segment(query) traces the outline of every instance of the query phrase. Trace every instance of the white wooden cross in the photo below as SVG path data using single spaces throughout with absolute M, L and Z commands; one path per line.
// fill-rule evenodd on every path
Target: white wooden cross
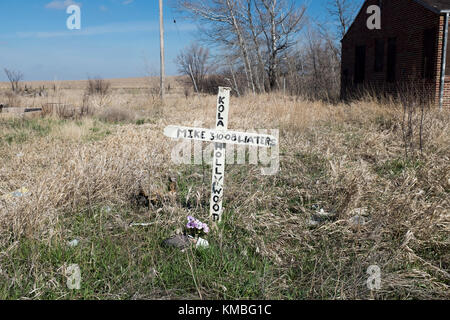
M 270 135 L 253 133 L 245 133 L 228 130 L 228 121 L 230 94 L 231 88 L 219 87 L 217 103 L 216 125 L 216 129 L 210 129 L 176 126 L 169 126 L 165 128 L 164 133 L 167 137 L 178 139 L 179 138 L 204 141 L 214 143 L 213 167 L 212 176 L 210 210 L 210 214 L 214 222 L 220 222 L 222 217 L 223 209 L 222 205 L 223 195 L 225 166 L 226 144 L 235 144 L 262 147 L 270 147 L 274 146 L 278 143 L 276 138 Z

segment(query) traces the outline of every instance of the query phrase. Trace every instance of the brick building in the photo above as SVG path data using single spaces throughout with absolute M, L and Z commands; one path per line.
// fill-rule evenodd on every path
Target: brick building
M 406 89 L 411 90 L 422 91 L 422 95 L 438 106 L 450 107 L 450 77 L 444 77 L 450 74 L 450 57 L 448 41 L 450 4 L 450 0 L 366 0 L 342 41 L 341 97 L 346 99 L 363 90 L 370 90 L 379 95 L 398 94 Z M 377 5 L 381 10 L 381 29 L 369 29 L 367 22 L 374 12 L 366 10 L 372 5 Z

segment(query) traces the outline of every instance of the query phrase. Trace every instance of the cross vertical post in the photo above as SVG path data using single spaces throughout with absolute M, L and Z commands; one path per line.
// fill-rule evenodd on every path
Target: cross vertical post
M 211 217 L 214 222 L 220 222 L 222 217 L 223 210 L 223 206 L 222 206 L 224 190 L 223 191 L 224 183 L 225 163 L 226 147 L 226 143 L 214 143 L 214 150 L 212 168 L 212 182 L 210 206 L 210 213 Z M 228 128 L 228 119 L 230 95 L 231 88 L 219 87 L 219 92 L 217 102 L 216 125 L 216 130 L 225 132 Z

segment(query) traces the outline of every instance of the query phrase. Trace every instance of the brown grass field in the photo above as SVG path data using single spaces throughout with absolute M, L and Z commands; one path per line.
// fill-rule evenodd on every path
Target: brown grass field
M 29 120 L 0 113 L 0 299 L 399 299 L 450 299 L 450 265 L 450 160 L 449 110 L 426 109 L 423 124 L 423 151 L 419 151 L 419 112 L 412 114 L 409 154 L 405 157 L 404 116 L 402 107 L 393 103 L 379 103 L 372 99 L 334 105 L 279 94 L 231 97 L 229 128 L 242 130 L 259 129 L 280 129 L 280 171 L 274 176 L 263 176 L 255 165 L 228 165 L 225 177 L 224 221 L 209 235 L 210 249 L 181 251 L 162 247 L 161 242 L 182 227 L 189 214 L 208 221 L 210 168 L 200 165 L 176 165 L 171 162 L 170 152 L 177 142 L 163 136 L 163 128 L 168 124 L 214 126 L 216 96 L 192 95 L 186 97 L 178 78 L 171 78 L 169 95 L 163 104 L 153 88 L 157 79 L 111 79 L 112 92 L 104 97 L 92 96 L 84 103 L 90 111 L 82 117 L 68 117 L 62 109 Z M 8 83 L 0 83 L 0 103 L 13 99 L 16 106 L 39 107 L 48 103 L 60 103 L 81 107 L 86 81 L 26 83 L 34 88 L 44 84 L 48 91 L 48 97 L 8 97 Z M 80 290 L 68 290 L 64 271 L 70 263 L 80 265 L 82 280 Z M 380 266 L 381 289 L 369 291 L 367 268 L 372 265 Z M 149 208 L 139 207 L 134 200 L 141 190 L 152 200 Z M 317 225 L 310 225 L 311 217 L 320 209 L 332 214 Z M 6 197 L 9 193 L 26 186 L 30 193 L 22 197 Z M 363 211 L 366 223 L 354 225 L 350 219 Z M 134 222 L 151 223 L 145 227 L 129 227 Z M 73 239 L 81 240 L 75 248 L 66 244 Z M 176 177 L 175 191 L 169 187 L 171 177 Z

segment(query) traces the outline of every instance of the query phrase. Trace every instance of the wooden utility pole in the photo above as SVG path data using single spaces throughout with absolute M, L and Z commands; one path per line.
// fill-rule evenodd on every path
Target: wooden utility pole
M 160 69 L 160 90 L 161 100 L 164 100 L 165 90 L 165 70 L 164 51 L 164 25 L 163 20 L 164 22 L 163 15 L 163 0 L 159 0 L 160 16 Z

